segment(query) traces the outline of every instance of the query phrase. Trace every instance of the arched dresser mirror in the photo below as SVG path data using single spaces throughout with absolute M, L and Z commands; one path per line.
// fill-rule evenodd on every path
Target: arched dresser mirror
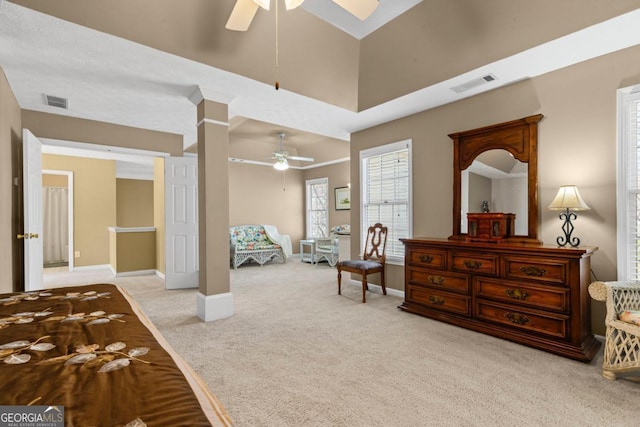
M 473 200 L 474 194 L 469 195 L 469 188 L 466 184 L 466 171 L 478 167 L 473 163 L 480 157 L 499 157 L 500 152 L 508 154 L 513 163 L 510 168 L 526 175 L 526 180 L 521 191 L 526 192 L 526 197 L 521 195 L 522 202 L 527 206 L 513 207 L 520 212 L 515 219 L 516 225 L 514 230 L 519 231 L 510 236 L 507 240 L 540 244 L 537 237 L 538 229 L 537 154 L 537 125 L 543 117 L 542 113 L 520 119 L 481 128 L 450 134 L 454 144 L 454 183 L 453 206 L 453 233 L 450 239 L 465 239 L 467 235 L 465 224 L 467 212 L 480 212 L 480 206 L 469 207 L 469 199 Z M 482 167 L 492 162 L 484 160 Z M 502 206 L 510 206 L 506 203 Z

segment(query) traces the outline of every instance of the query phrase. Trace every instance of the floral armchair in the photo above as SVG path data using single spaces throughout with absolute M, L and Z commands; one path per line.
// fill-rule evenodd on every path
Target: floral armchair
M 338 236 L 341 234 L 350 234 L 350 224 L 345 224 L 333 227 L 332 227 L 328 238 L 315 238 L 315 260 L 316 264 L 325 259 L 331 267 L 335 267 L 339 259 L 338 253 L 339 245 Z

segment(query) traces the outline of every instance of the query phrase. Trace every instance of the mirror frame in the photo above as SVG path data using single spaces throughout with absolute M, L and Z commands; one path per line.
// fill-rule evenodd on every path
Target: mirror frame
M 528 164 L 528 234 L 524 236 L 512 236 L 507 241 L 519 241 L 540 244 L 541 242 L 537 239 L 538 227 L 538 190 L 537 173 L 538 169 L 537 148 L 537 125 L 543 117 L 542 113 L 520 119 L 466 131 L 454 133 L 448 135 L 454 142 L 453 195 L 453 233 L 450 239 L 466 239 L 466 234 L 461 233 L 461 172 L 469 167 L 473 161 L 479 154 L 492 149 L 503 149 L 509 152 L 518 160 Z

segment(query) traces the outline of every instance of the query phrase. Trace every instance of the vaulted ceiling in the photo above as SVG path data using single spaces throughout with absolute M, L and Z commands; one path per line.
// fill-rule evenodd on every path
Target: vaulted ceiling
M 259 10 L 248 32 L 233 32 L 223 28 L 236 0 L 13 0 L 0 1 L 0 60 L 21 108 L 140 127 L 183 135 L 185 149 L 195 143 L 195 108 L 188 98 L 200 87 L 213 98 L 228 103 L 231 123 L 230 143 L 259 139 L 272 145 L 277 129 L 291 134 L 291 148 L 301 155 L 316 157 L 328 150 L 319 141 L 324 140 L 340 158 L 348 154 L 349 133 L 542 74 L 640 43 L 640 7 L 637 0 L 563 0 L 561 7 L 556 0 L 430 0 L 416 1 L 380 0 L 378 21 L 392 20 L 381 26 L 379 22 L 363 30 L 341 22 L 335 11 L 322 10 L 330 0 L 307 0 L 302 7 L 289 12 L 280 7 L 279 20 L 278 72 L 275 67 L 276 47 L 275 10 Z M 68 111 L 44 104 L 44 93 L 70 99 Z M 387 9 L 391 3 L 409 8 L 397 17 Z M 277 78 L 282 88 L 276 91 L 273 84 Z M 490 74 L 494 80 L 488 82 L 480 78 Z M 462 85 L 467 91 L 451 90 Z

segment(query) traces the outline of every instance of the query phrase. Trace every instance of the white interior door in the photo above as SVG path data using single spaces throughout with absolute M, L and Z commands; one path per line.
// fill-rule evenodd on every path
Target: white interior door
M 166 236 L 165 273 L 165 285 L 166 289 L 198 288 L 199 272 L 198 258 L 199 254 L 198 241 L 198 186 L 197 159 L 192 157 L 166 157 L 165 162 L 165 232 Z
M 23 129 L 23 181 L 24 215 L 24 228 L 22 238 L 24 238 L 24 251 L 25 291 L 38 290 L 43 288 L 43 261 L 42 220 L 42 196 L 41 192 L 42 186 L 42 143 L 29 130 Z

